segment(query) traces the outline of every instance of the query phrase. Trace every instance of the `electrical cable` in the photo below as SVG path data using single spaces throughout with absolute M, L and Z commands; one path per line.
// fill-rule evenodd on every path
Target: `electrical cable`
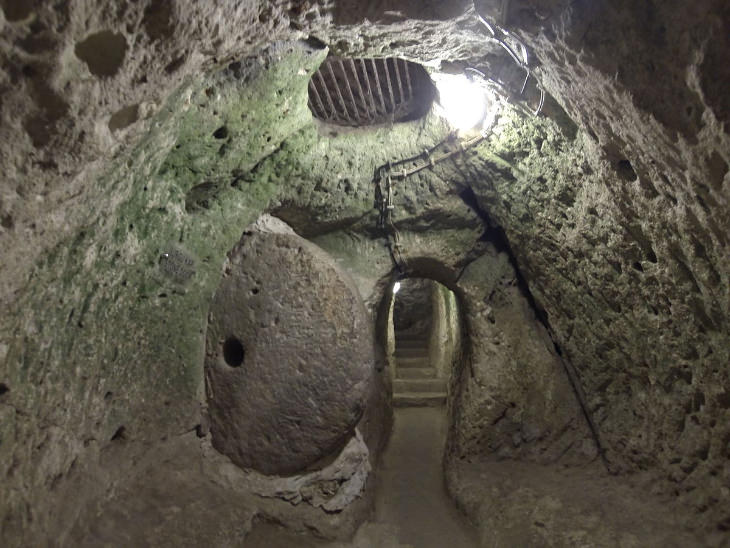
M 391 258 L 397 270 L 402 274 L 406 273 L 407 265 L 402 250 L 400 235 L 393 220 L 393 211 L 394 181 L 401 181 L 427 168 L 432 168 L 438 163 L 461 153 L 485 140 L 488 132 L 484 128 L 479 135 L 465 141 L 458 141 L 458 147 L 438 155 L 434 154 L 448 142 L 457 141 L 456 134 L 452 133 L 446 138 L 421 154 L 394 162 L 389 162 L 375 169 L 375 200 L 374 207 L 379 210 L 377 226 L 384 231 Z M 500 44 L 518 66 L 525 71 L 525 78 L 520 89 L 520 95 L 524 94 L 528 82 L 532 74 L 529 65 L 529 57 L 527 48 L 518 38 L 498 25 L 489 23 L 477 10 L 474 4 L 474 9 L 480 22 L 487 28 L 493 40 Z M 468 67 L 463 71 L 470 81 L 478 80 L 480 84 L 490 87 L 496 86 L 506 91 L 505 87 L 474 67 Z M 536 81 L 536 85 L 541 94 L 537 109 L 531 114 L 538 116 L 544 104 L 545 93 L 540 83 Z M 424 161 L 409 169 L 397 170 L 400 166 L 417 161 L 420 157 L 426 157 Z M 517 52 L 507 41 L 509 40 L 516 44 Z
M 401 181 L 427 168 L 434 168 L 438 163 L 462 153 L 484 141 L 487 135 L 484 130 L 480 134 L 465 141 L 459 141 L 454 132 L 429 149 L 425 149 L 423 153 L 394 162 L 389 162 L 375 169 L 375 208 L 379 210 L 378 226 L 384 233 L 387 241 L 386 245 L 395 267 L 402 276 L 408 271 L 407 262 L 404 256 L 400 234 L 393 219 L 394 203 L 394 181 Z M 396 170 L 399 166 L 415 162 L 425 156 L 425 160 L 408 169 Z M 446 146 L 449 143 L 456 143 L 456 148 L 449 149 L 436 156 L 436 151 Z
M 529 59 L 527 47 L 515 36 L 505 29 L 495 24 L 490 24 L 477 10 L 476 5 L 474 5 L 475 12 L 479 20 L 487 29 L 491 35 L 491 38 L 497 42 L 509 55 L 520 68 L 525 71 L 525 76 L 520 90 L 519 95 L 524 95 L 527 84 L 532 74 L 529 64 Z M 540 98 L 536 109 L 533 113 L 536 117 L 540 113 L 544 104 L 545 96 L 544 89 L 536 79 L 536 86 L 540 93 Z M 470 71 L 479 73 L 483 79 L 490 80 L 482 73 L 476 69 L 468 68 L 464 71 Z M 508 44 L 507 39 L 513 41 L 519 49 L 519 53 Z

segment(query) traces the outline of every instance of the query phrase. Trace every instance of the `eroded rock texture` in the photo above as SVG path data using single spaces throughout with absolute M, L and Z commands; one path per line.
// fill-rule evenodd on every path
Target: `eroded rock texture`
M 475 2 L 479 12 L 509 29 L 528 46 L 533 72 L 525 100 L 514 93 L 511 59 L 486 33 L 469 2 L 201 2 L 1 1 L 0 6 L 0 173 L 0 304 L 0 479 L 0 536 L 6 545 L 80 544 L 82 538 L 125 544 L 125 516 L 155 516 L 197 542 L 234 543 L 245 536 L 258 516 L 330 538 L 354 529 L 357 512 L 329 514 L 308 504 L 262 509 L 249 476 L 210 447 L 204 396 L 205 324 L 226 254 L 261 212 L 272 212 L 333 255 L 354 280 L 374 321 L 393 269 L 373 212 L 373 171 L 387 162 L 416 155 L 444 138 L 450 129 L 433 115 L 406 125 L 345 132 L 314 123 L 306 105 L 308 80 L 327 54 L 322 42 L 338 55 L 397 56 L 452 71 L 468 65 L 503 76 L 512 105 L 499 113 L 493 134 L 476 149 L 418 174 L 396 190 L 395 217 L 412 273 L 437 279 L 457 291 L 464 309 L 475 311 L 467 336 L 479 363 L 464 385 L 477 426 L 463 442 L 473 460 L 500 455 L 494 440 L 501 440 L 512 458 L 535 460 L 546 425 L 568 425 L 566 439 L 545 453 L 559 465 L 581 462 L 584 436 L 557 354 L 572 370 L 616 481 L 631 481 L 658 513 L 671 508 L 677 519 L 658 521 L 693 531 L 699 544 L 724 545 L 730 533 L 730 351 L 728 67 L 729 8 L 724 0 L 669 2 L 525 0 Z M 521 293 L 511 286 L 512 271 L 468 266 L 485 255 L 487 242 L 506 244 L 524 284 Z M 375 447 L 387 412 L 373 411 L 384 398 L 374 390 L 358 427 L 369 447 Z M 497 342 L 510 342 L 510 352 L 500 350 L 497 370 L 514 374 L 513 362 L 528 364 L 522 379 L 491 377 L 487 365 Z M 567 538 L 564 520 L 533 523 L 527 541 Z M 157 541 L 158 520 L 148 519 L 128 543 Z M 480 507 L 453 474 L 451 489 L 476 517 Z M 538 119 L 521 107 L 533 105 L 538 80 L 549 94 Z M 526 411 L 508 411 L 497 398 L 518 391 Z M 201 512 L 234 525 L 208 536 Z M 563 496 L 547 484 L 543 516 Z M 206 502 L 181 512 L 174 500 L 200 501 Z M 590 538 L 590 520 L 582 520 L 581 538 Z M 533 430 L 540 409 L 552 415 Z M 481 409 L 500 419 L 492 430 Z M 552 341 L 545 340 L 534 314 L 542 320 Z M 532 344 L 518 346 L 525 329 Z M 525 501 L 511 498 L 513 514 Z
M 273 218 L 262 217 L 251 230 L 247 230 L 226 262 L 222 281 L 211 304 L 207 334 L 206 357 L 206 377 L 213 446 L 242 467 L 250 467 L 268 474 L 289 474 L 300 471 L 342 447 L 362 415 L 374 368 L 372 333 L 369 320 L 356 289 L 326 254 Z
M 555 339 L 576 366 L 615 471 L 662 471 L 663 480 L 652 484 L 651 490 L 674 494 L 697 512 L 713 542 L 727 534 L 728 431 L 730 416 L 725 400 L 730 347 L 728 329 L 728 150 L 727 106 L 717 99 L 712 82 L 727 81 L 727 66 L 716 65 L 717 52 L 727 41 L 728 5 L 712 1 L 689 4 L 674 3 L 580 2 L 564 7 L 558 2 L 511 2 L 508 20 L 540 58 L 542 81 L 584 130 L 572 144 L 562 144 L 540 131 L 525 136 L 525 154 L 510 151 L 510 177 L 491 176 L 494 190 L 476 190 L 485 208 L 503 225 L 534 296 L 547 311 Z M 549 8 L 542 21 L 541 7 Z
M 470 351 L 457 367 L 459 376 L 454 379 L 453 424 L 450 434 L 450 458 L 476 460 L 486 457 L 515 458 L 544 463 L 587 463 L 596 456 L 596 448 L 560 357 L 556 353 L 544 327 L 538 321 L 520 287 L 507 255 L 493 249 L 469 265 L 459 281 L 470 338 Z
M 426 341 L 431 333 L 433 309 L 431 295 L 433 282 L 431 280 L 414 278 L 405 280 L 401 282 L 400 290 L 395 297 L 393 313 L 393 322 L 396 339 L 401 335 L 407 335 L 413 338 L 421 338 Z

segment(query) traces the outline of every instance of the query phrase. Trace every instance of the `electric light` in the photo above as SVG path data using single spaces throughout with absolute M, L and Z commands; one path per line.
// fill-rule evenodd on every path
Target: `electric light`
M 486 88 L 477 81 L 469 78 L 465 75 L 439 74 L 431 75 L 439 94 L 439 98 L 436 108 L 437 113 L 444 117 L 455 129 L 463 131 L 472 130 L 480 131 L 489 127 L 493 121 L 495 114 L 496 100 Z

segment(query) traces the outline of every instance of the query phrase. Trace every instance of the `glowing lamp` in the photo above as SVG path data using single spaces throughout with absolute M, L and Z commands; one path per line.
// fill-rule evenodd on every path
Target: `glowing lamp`
M 474 130 L 481 130 L 491 125 L 494 118 L 494 111 L 495 101 L 488 91 L 477 81 L 468 78 L 464 75 L 440 74 L 434 74 L 432 78 L 439 94 L 439 99 L 437 105 L 437 113 L 446 119 L 453 128 L 463 131 Z

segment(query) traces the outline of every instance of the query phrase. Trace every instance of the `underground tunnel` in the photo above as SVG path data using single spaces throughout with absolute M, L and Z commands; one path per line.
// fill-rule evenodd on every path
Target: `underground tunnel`
M 726 1 L 480 0 L 355 2 L 351 0 L 106 1 L 0 0 L 0 171 L 0 543 L 4 546 L 296 546 L 307 547 L 730 546 L 730 205 L 729 7 Z

